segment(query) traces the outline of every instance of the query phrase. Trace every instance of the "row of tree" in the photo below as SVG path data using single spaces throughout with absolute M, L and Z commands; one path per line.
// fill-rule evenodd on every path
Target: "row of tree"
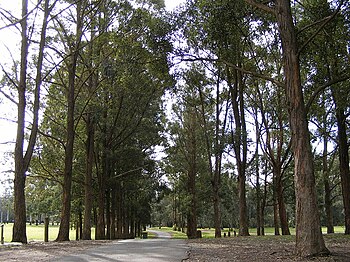
M 150 203 L 159 185 L 159 172 L 152 157 L 154 146 L 162 143 L 161 133 L 165 116 L 162 109 L 162 94 L 174 84 L 169 72 L 168 54 L 171 50 L 167 32 L 169 27 L 157 3 L 118 1 L 62 1 L 50 0 L 40 1 L 37 6 L 28 6 L 28 1 L 22 0 L 22 18 L 7 27 L 21 25 L 21 60 L 13 65 L 14 70 L 19 66 L 19 73 L 3 66 L 2 94 L 9 90 L 9 98 L 16 89 L 18 94 L 11 100 L 18 100 L 18 127 L 15 152 L 14 215 L 13 241 L 27 243 L 26 222 L 29 216 L 26 211 L 55 215 L 60 208 L 58 241 L 68 241 L 71 218 L 81 222 L 81 239 L 91 239 L 91 224 L 96 225 L 96 239 L 131 237 L 150 221 Z M 33 120 L 30 125 L 26 124 L 25 116 L 32 111 Z M 2 13 L 5 18 L 12 21 L 12 16 Z M 24 142 L 28 133 L 28 143 Z
M 296 2 L 291 5 L 290 1 L 259 2 L 255 1 L 204 1 L 188 1 L 184 8 L 178 11 L 178 32 L 186 41 L 175 51 L 185 65 L 180 73 L 182 81 L 178 87 L 173 119 L 169 126 L 171 142 L 166 165 L 176 184 L 173 194 L 179 189 L 187 193 L 181 199 L 186 215 L 188 237 L 195 239 L 198 220 L 206 216 L 201 209 L 208 204 L 207 195 L 211 195 L 214 219 L 215 236 L 220 237 L 225 204 L 224 192 L 230 184 L 224 177 L 236 177 L 237 182 L 231 190 L 237 190 L 238 205 L 235 210 L 238 216 L 239 235 L 248 235 L 248 211 L 252 209 L 247 203 L 247 181 L 255 191 L 255 223 L 258 235 L 264 232 L 266 209 L 272 201 L 276 235 L 280 225 L 282 234 L 290 234 L 289 225 L 296 225 L 296 247 L 298 255 L 312 255 L 328 252 L 321 234 L 318 198 L 324 203 L 326 223 L 329 233 L 333 232 L 333 214 L 335 199 L 340 190 L 342 195 L 345 233 L 350 234 L 349 213 L 349 133 L 347 120 L 349 116 L 349 24 L 349 5 L 341 1 L 314 1 Z M 286 211 L 292 206 L 296 209 L 295 217 Z M 317 193 L 316 180 L 325 187 Z M 340 179 L 341 191 L 336 185 Z M 292 196 L 291 188 L 296 191 Z M 176 207 L 175 198 L 172 206 Z
M 258 234 L 263 235 L 267 212 L 272 208 L 276 233 L 289 234 L 289 225 L 296 225 L 296 251 L 301 256 L 327 253 L 321 231 L 318 198 L 324 198 L 325 215 L 330 233 L 334 224 L 332 212 L 338 192 L 342 193 L 343 201 L 345 233 L 350 234 L 350 186 L 348 130 L 349 104 L 349 4 L 344 1 L 317 1 L 291 2 L 287 0 L 265 1 L 244 0 L 190 1 L 172 13 L 164 12 L 164 1 L 140 1 L 84 0 L 68 1 L 44 0 L 28 8 L 28 0 L 22 0 L 22 18 L 15 21 L 7 11 L 0 14 L 8 22 L 7 27 L 20 25 L 21 39 L 21 59 L 10 67 L 3 66 L 2 93 L 17 105 L 18 111 L 15 158 L 13 241 L 27 243 L 26 224 L 28 213 L 45 213 L 53 217 L 60 206 L 58 242 L 69 240 L 70 222 L 77 221 L 83 239 L 91 239 L 91 226 L 96 225 L 96 239 L 132 237 L 151 221 L 151 205 L 159 212 L 171 202 L 173 221 L 177 226 L 187 225 L 188 238 L 197 237 L 197 225 L 214 226 L 216 238 L 221 236 L 221 227 L 226 223 L 239 227 L 239 235 L 248 235 L 249 220 L 253 215 Z M 158 164 L 153 158 L 156 145 L 164 145 L 167 157 Z M 166 102 L 173 103 L 172 114 L 166 119 L 167 113 L 163 98 L 167 90 L 173 97 Z M 169 186 L 166 191 L 161 179 L 164 174 L 168 175 Z M 25 118 L 32 111 L 32 122 L 28 125 Z M 325 189 L 316 188 L 316 180 L 321 182 Z

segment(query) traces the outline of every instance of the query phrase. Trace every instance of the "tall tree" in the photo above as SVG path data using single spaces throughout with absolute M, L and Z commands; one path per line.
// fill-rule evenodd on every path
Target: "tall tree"
M 350 234 L 350 179 L 349 156 L 349 147 L 347 134 L 347 130 L 345 109 L 346 99 L 344 102 L 344 97 L 346 98 L 348 92 L 344 86 L 332 88 L 332 93 L 335 105 L 336 115 L 338 130 L 339 162 L 341 179 L 342 191 L 344 208 L 345 222 L 345 234 Z
M 274 194 L 277 201 L 279 219 L 283 235 L 288 235 L 290 234 L 285 202 L 284 197 L 284 175 L 290 161 L 290 146 L 288 134 L 285 129 L 287 119 L 285 110 L 283 110 L 282 93 L 283 91 L 281 87 L 277 86 L 276 90 L 272 90 L 272 87 L 269 87 L 270 91 L 269 90 L 270 95 L 266 94 L 265 100 L 258 87 L 255 92 L 258 94 L 259 106 L 262 112 L 261 117 L 265 129 L 266 139 L 265 145 L 263 149 L 272 167 L 274 186 Z M 266 104 L 264 106 L 264 99 Z M 279 228 L 275 225 L 276 229 Z M 277 233 L 280 230 L 276 230 Z
M 295 28 L 291 8 L 291 4 L 289 0 L 276 0 L 273 7 L 251 0 L 245 0 L 250 4 L 271 13 L 275 17 L 280 34 L 284 64 L 285 90 L 289 115 L 290 126 L 292 135 L 292 146 L 295 164 L 294 167 L 295 189 L 296 201 L 296 253 L 301 256 L 312 256 L 321 254 L 330 253 L 327 249 L 322 235 L 316 195 L 313 156 L 311 148 L 308 126 L 307 114 L 301 82 L 299 54 L 299 47 L 297 41 Z
M 76 77 L 77 63 L 80 51 L 80 46 L 82 38 L 83 21 L 86 5 L 86 1 L 78 1 L 76 4 L 76 31 L 74 39 L 68 42 L 70 46 L 70 53 L 66 61 L 68 74 L 68 81 L 66 93 L 67 105 L 66 141 L 65 144 L 65 160 L 63 188 L 61 216 L 59 231 L 56 241 L 69 241 L 70 218 L 71 212 L 71 199 L 72 177 L 73 161 L 75 130 L 75 121 L 74 117 L 75 109 L 75 101 Z
M 316 196 L 313 157 L 311 149 L 306 109 L 301 85 L 300 68 L 298 53 L 299 52 L 290 4 L 289 0 L 277 0 L 274 12 L 280 33 L 281 38 L 284 62 L 284 72 L 290 124 L 292 135 L 292 145 L 295 164 L 294 168 L 296 199 L 296 251 L 298 255 L 305 256 L 315 255 L 329 253 L 328 249 L 326 248 L 322 234 Z
M 348 86 L 348 81 L 344 82 L 349 76 L 347 41 L 349 33 L 349 29 L 345 22 L 346 18 L 346 11 L 349 6 L 343 1 L 339 1 L 337 6 L 331 7 L 330 3 L 326 1 L 310 1 L 304 7 L 305 11 L 303 13 L 304 20 L 312 20 L 322 21 L 322 24 L 316 28 L 308 29 L 304 29 L 308 26 L 301 28 L 301 38 L 306 36 L 308 40 L 306 43 L 309 44 L 311 51 L 302 50 L 307 64 L 316 72 L 315 76 L 309 73 L 311 79 L 320 86 L 319 93 L 331 85 L 331 95 L 333 99 L 334 113 L 338 130 L 338 138 L 337 138 L 339 157 L 339 163 L 341 179 L 345 219 L 345 233 L 350 235 L 350 195 L 347 189 L 350 185 L 349 154 L 349 149 L 347 139 L 346 113 L 348 109 L 349 96 L 346 90 Z M 314 96 L 319 94 L 316 92 Z
M 34 148 L 36 141 L 38 129 L 40 102 L 40 90 L 42 82 L 42 69 L 48 21 L 48 17 L 51 9 L 49 0 L 44 1 L 44 11 L 42 27 L 41 29 L 37 63 L 36 64 L 36 74 L 34 91 L 33 114 L 33 120 L 27 148 L 25 154 L 24 153 L 25 122 L 26 108 L 28 101 L 28 89 L 29 91 L 27 73 L 29 45 L 28 26 L 28 0 L 22 0 L 21 36 L 21 57 L 18 90 L 18 106 L 17 131 L 15 151 L 15 163 L 14 200 L 15 220 L 13 230 L 12 242 L 18 242 L 27 243 L 26 228 L 26 212 L 25 189 L 26 174 L 32 157 Z

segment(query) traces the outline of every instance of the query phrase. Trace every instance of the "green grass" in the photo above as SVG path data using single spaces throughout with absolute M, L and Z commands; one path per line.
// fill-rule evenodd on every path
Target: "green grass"
M 156 227 L 150 228 L 152 230 L 162 231 L 167 232 L 171 234 L 172 238 L 177 239 L 187 239 L 187 235 L 184 233 L 180 231 L 176 231 L 171 227 L 160 227 L 162 228 Z
M 35 241 L 44 241 L 44 226 L 43 224 L 36 226 L 27 224 L 27 234 L 28 242 Z M 158 230 L 168 232 L 172 235 L 172 238 L 179 239 L 186 239 L 187 235 L 180 231 L 174 231 L 172 227 L 161 227 L 161 229 L 154 227 L 153 230 Z M 4 242 L 11 242 L 12 238 L 12 233 L 13 223 L 4 224 Z M 59 227 L 56 225 L 52 226 L 50 223 L 49 230 L 49 241 L 54 241 L 58 234 Z M 197 229 L 202 231 L 202 238 L 214 238 L 215 232 L 213 228 L 210 229 L 206 228 L 204 229 Z M 265 234 L 268 236 L 274 236 L 274 228 L 270 227 L 265 227 Z M 344 232 L 344 227 L 340 226 L 335 226 L 334 229 L 335 233 L 338 233 L 341 237 Z M 74 241 L 76 232 L 74 229 L 70 231 L 70 239 Z M 252 227 L 249 231 L 252 236 L 256 235 L 256 229 Z M 226 231 L 226 235 L 228 235 L 228 229 L 224 228 L 222 231 L 222 236 Z M 295 228 L 290 228 L 291 234 L 295 236 Z M 153 238 L 156 236 L 152 233 L 149 233 L 148 238 Z M 324 226 L 321 231 L 326 234 L 327 230 Z M 94 237 L 94 232 L 95 228 L 92 228 L 92 237 Z M 231 236 L 235 235 L 231 231 Z M 238 233 L 238 229 L 236 229 L 237 235 Z
M 154 227 L 153 230 L 157 230 L 171 233 L 173 238 L 181 239 L 185 239 L 187 238 L 186 234 L 178 231 L 174 231 L 172 227 L 162 227 L 159 229 L 158 227 Z M 202 231 L 202 237 L 205 238 L 214 238 L 215 234 L 215 229 L 211 228 L 205 228 L 203 229 L 201 228 L 197 229 Z M 274 228 L 272 227 L 266 227 L 265 230 L 265 235 L 268 236 L 274 236 Z M 344 227 L 340 226 L 335 226 L 334 229 L 335 233 L 341 234 L 344 233 Z M 249 231 L 250 235 L 255 236 L 256 234 L 256 229 L 254 228 L 250 228 Z M 227 237 L 228 235 L 229 229 L 225 227 L 222 231 L 222 235 L 223 237 L 225 232 Z M 290 228 L 290 231 L 293 239 L 295 234 L 295 228 Z M 322 231 L 326 235 L 327 229 L 328 228 L 324 227 L 323 226 Z M 234 236 L 234 232 L 231 231 L 231 236 Z M 235 230 L 238 235 L 238 229 L 235 229 Z
M 38 225 L 39 226 L 33 225 L 31 225 L 27 224 L 27 238 L 28 242 L 35 241 L 44 241 L 44 224 Z M 4 241 L 7 242 L 11 242 L 12 238 L 13 223 L 8 223 L 10 224 L 4 224 Z M 53 227 L 50 223 L 49 228 L 49 241 L 54 241 L 57 237 L 59 229 L 59 226 L 55 225 Z M 75 236 L 76 232 L 74 228 L 73 230 L 70 230 L 70 240 L 75 240 Z M 94 237 L 94 228 L 92 228 L 92 237 Z

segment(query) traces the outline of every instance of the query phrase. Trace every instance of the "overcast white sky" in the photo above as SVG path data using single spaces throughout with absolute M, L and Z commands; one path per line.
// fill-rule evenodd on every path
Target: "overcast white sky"
M 180 4 L 185 2 L 187 0 L 165 0 L 166 9 L 169 10 L 171 10 L 178 6 Z

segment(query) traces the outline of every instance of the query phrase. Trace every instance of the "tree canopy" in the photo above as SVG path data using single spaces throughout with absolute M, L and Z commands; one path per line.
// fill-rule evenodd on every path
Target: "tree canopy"
M 9 10 L 0 7 L 0 30 L 14 29 L 20 47 L 17 51 L 9 49 L 13 62 L 1 61 L 0 103 L 11 103 L 17 112 L 17 129 L 14 155 L 13 199 L 7 194 L 0 199 L 3 204 L 13 200 L 14 241 L 26 243 L 26 222 L 45 216 L 60 224 L 57 241 L 69 241 L 70 223 L 76 223 L 79 239 L 113 239 L 139 236 L 145 226 L 153 224 L 166 225 L 185 230 L 189 238 L 198 238 L 197 227 L 215 227 L 215 237 L 221 237 L 221 227 L 237 228 L 240 236 L 249 236 L 249 227 L 257 227 L 257 235 L 265 235 L 264 227 L 273 226 L 275 234 L 289 235 L 291 226 L 296 227 L 296 253 L 301 256 L 327 254 L 320 226 L 327 226 L 327 232 L 332 234 L 334 225 L 343 225 L 345 234 L 350 234 L 350 173 L 349 169 L 350 63 L 350 5 L 347 1 L 325 0 L 291 1 L 287 0 L 265 1 L 251 0 L 187 1 L 172 11 L 166 11 L 164 1 L 129 1 L 125 0 L 73 1 L 44 0 L 35 5 L 23 0 L 20 19 Z M 96 227 L 95 236 L 91 234 L 91 227 Z

